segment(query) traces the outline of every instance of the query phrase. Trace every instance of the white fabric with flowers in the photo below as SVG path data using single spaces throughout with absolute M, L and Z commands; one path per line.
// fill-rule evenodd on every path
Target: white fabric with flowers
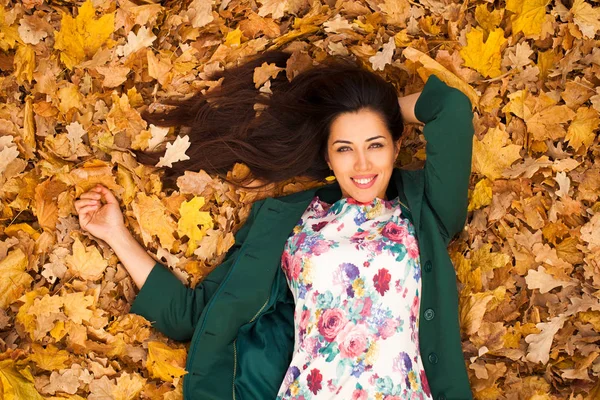
M 301 400 L 322 399 L 383 400 L 432 399 L 419 351 L 418 332 L 421 280 L 419 250 L 412 223 L 402 215 L 399 199 L 387 200 L 376 197 L 371 203 L 360 203 L 352 198 L 343 198 L 333 204 L 324 203 L 317 195 L 309 205 L 287 240 L 282 257 L 282 267 L 295 300 L 295 346 L 292 360 L 279 390 L 277 399 Z

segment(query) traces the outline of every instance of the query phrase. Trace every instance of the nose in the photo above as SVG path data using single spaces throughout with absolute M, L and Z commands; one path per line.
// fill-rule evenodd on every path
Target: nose
M 358 171 L 370 171 L 371 169 L 371 163 L 366 153 L 362 151 L 358 150 L 360 151 L 356 151 L 355 169 Z

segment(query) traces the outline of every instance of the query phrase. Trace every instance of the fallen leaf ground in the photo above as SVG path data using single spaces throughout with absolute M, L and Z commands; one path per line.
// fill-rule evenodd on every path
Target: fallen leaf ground
M 473 169 L 467 227 L 449 248 L 458 278 L 463 349 L 475 399 L 599 399 L 600 393 L 600 167 L 598 132 L 600 121 L 600 4 L 596 1 L 547 0 L 467 1 L 350 0 L 166 1 L 162 3 L 103 0 L 85 1 L 0 1 L 0 356 L 0 397 L 7 399 L 180 399 L 187 344 L 168 340 L 141 317 L 127 312 L 136 292 L 132 281 L 109 247 L 80 229 L 72 201 L 99 182 L 118 196 L 129 227 L 149 252 L 171 267 L 180 279 L 194 287 L 222 259 L 255 199 L 268 195 L 275 196 L 304 189 L 308 184 L 294 181 L 272 185 L 263 193 L 237 190 L 202 171 L 190 171 L 178 180 L 177 192 L 162 188 L 159 168 L 139 165 L 127 150 L 152 148 L 164 139 L 174 139 L 180 130 L 149 126 L 139 115 L 145 107 L 155 108 L 160 101 L 218 85 L 208 78 L 210 73 L 235 64 L 240 58 L 274 48 L 296 53 L 295 60 L 322 60 L 325 55 L 351 55 L 396 85 L 399 95 L 417 92 L 431 73 L 468 95 L 475 107 Z M 410 126 L 398 164 L 407 169 L 422 166 L 425 152 L 420 127 Z M 186 157 L 187 142 L 181 136 L 170 145 L 160 165 L 168 167 Z M 279 72 L 266 65 L 255 76 L 256 87 L 267 91 L 270 77 Z M 241 177 L 249 171 L 239 164 L 230 174 Z

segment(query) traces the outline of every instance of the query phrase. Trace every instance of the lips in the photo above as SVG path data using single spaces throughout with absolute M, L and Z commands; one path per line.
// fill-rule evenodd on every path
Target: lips
M 375 177 L 365 184 L 362 184 L 358 182 L 353 178 L 351 178 L 351 179 L 356 186 L 362 189 L 366 189 L 371 187 L 375 182 L 378 176 L 376 175 L 370 175 Z M 358 179 L 362 179 L 364 178 L 355 177 Z

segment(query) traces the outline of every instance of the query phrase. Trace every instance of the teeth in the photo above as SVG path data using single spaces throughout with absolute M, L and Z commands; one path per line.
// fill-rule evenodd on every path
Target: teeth
M 374 178 L 375 177 L 368 179 L 354 179 L 354 178 L 352 179 L 359 183 L 362 184 L 366 184 L 373 180 Z

